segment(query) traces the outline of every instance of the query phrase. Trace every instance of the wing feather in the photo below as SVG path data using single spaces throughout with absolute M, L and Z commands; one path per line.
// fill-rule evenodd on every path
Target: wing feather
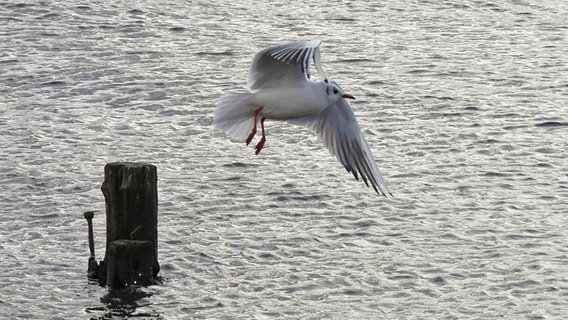
M 328 149 L 357 180 L 361 179 L 368 187 L 372 187 L 377 193 L 385 196 L 388 194 L 392 195 L 388 185 L 381 174 L 369 147 L 361 132 L 355 116 L 351 107 L 345 99 L 341 98 L 335 103 L 330 105 L 320 114 L 293 120 L 289 120 L 289 122 L 305 126 L 315 131 Z
M 321 64 L 319 50 L 320 40 L 309 40 L 311 41 L 294 42 L 266 49 L 258 53 L 255 57 L 252 64 L 247 82 L 250 89 L 253 92 L 260 89 L 281 87 L 300 86 L 309 78 L 309 70 L 312 59 L 321 78 L 324 74 Z

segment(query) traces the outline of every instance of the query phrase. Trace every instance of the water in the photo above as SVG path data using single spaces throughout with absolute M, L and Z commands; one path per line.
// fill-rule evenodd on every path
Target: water
M 563 319 L 568 311 L 568 151 L 567 4 L 561 1 L 381 1 L 336 2 L 324 5 L 301 1 L 255 4 L 251 1 L 118 1 L 104 4 L 88 0 L 76 2 L 30 1 L 0 2 L 0 201 L 2 208 L 0 224 L 0 318 L 9 319 L 363 319 Z M 328 75 L 358 99 L 352 103 L 365 135 L 395 196 L 383 199 L 355 180 L 336 162 L 309 131 L 267 121 L 268 143 L 260 155 L 211 128 L 214 104 L 224 91 L 243 89 L 250 60 L 260 49 L 289 40 L 322 38 L 322 59 Z M 102 258 L 104 247 L 104 199 L 100 191 L 104 164 L 115 161 L 145 161 L 157 165 L 159 177 L 159 255 L 163 283 L 134 292 L 111 292 L 86 281 L 88 251 L 84 210 L 99 210 L 94 220 L 97 255 Z

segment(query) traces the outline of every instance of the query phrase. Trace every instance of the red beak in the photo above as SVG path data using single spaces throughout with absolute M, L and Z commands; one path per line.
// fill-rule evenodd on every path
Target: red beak
M 355 97 L 354 97 L 350 94 L 343 94 L 342 97 L 345 98 L 351 99 L 355 99 Z

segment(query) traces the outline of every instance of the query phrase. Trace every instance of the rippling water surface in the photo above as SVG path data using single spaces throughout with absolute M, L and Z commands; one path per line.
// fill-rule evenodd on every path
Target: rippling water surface
M 197 1 L 91 1 L 0 1 L 0 206 L 0 267 L 1 271 L 0 318 L 11 319 L 335 319 L 563 319 L 568 311 L 568 21 L 568 7 L 565 1 L 338 1 L 326 4 L 309 2 Z M 347 173 L 308 130 L 268 121 L 268 143 L 259 157 L 242 143 L 231 141 L 211 127 L 214 104 L 223 92 L 243 90 L 249 64 L 256 51 L 289 40 L 322 38 L 322 59 L 329 76 L 358 98 L 352 103 L 364 133 L 395 196 L 382 199 Z M 105 163 L 117 161 L 142 161 L 156 164 L 159 174 L 159 255 L 163 283 L 133 293 L 113 292 L 86 282 L 87 228 L 81 212 L 98 209 L 94 222 L 98 258 L 102 258 L 105 234 L 104 199 L 100 191 Z

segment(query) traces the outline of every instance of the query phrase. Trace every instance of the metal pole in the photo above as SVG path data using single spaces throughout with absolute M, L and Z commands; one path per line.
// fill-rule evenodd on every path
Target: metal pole
M 92 211 L 86 211 L 88 212 L 84 212 L 84 216 L 87 221 L 88 225 L 88 238 L 89 246 L 91 257 L 95 257 L 94 239 L 93 230 L 92 220 L 94 216 L 94 212 Z
M 87 221 L 88 225 L 88 240 L 89 244 L 90 256 L 88 260 L 88 278 L 95 279 L 100 279 L 99 270 L 99 266 L 97 262 L 96 263 L 95 252 L 94 242 L 93 227 L 92 220 L 94 216 L 94 211 L 88 211 L 84 212 L 84 216 Z

